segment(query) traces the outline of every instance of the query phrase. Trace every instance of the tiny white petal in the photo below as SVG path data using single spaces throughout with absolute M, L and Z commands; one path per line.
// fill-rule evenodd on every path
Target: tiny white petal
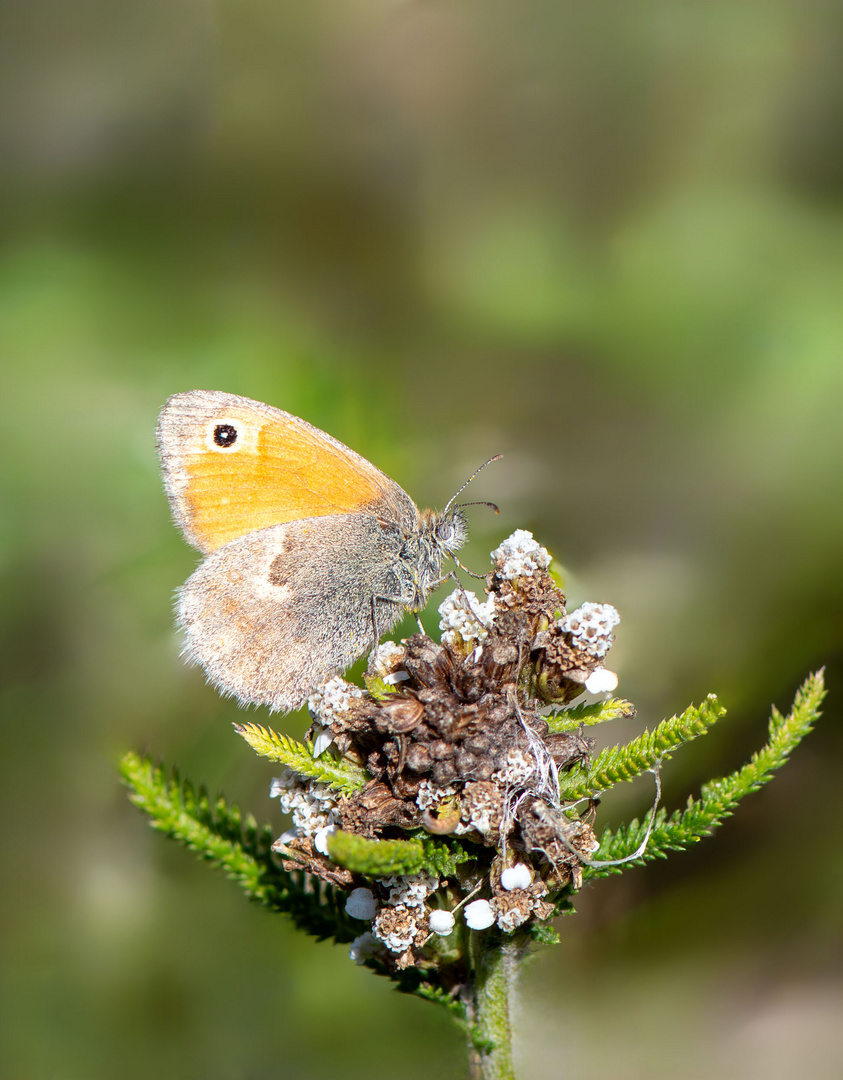
M 449 911 L 441 909 L 432 910 L 429 916 L 428 923 L 430 930 L 437 934 L 446 936 L 453 931 L 455 923 L 454 915 Z
M 410 678 L 409 673 L 400 669 L 399 671 L 393 672 L 385 676 L 382 681 L 388 685 L 393 685 Z
M 501 875 L 501 885 L 505 890 L 510 891 L 517 889 L 527 889 L 530 885 L 532 881 L 532 874 L 529 866 L 522 863 L 518 863 L 505 869 Z
M 321 854 L 328 856 L 328 838 L 339 830 L 336 825 L 329 825 L 320 829 L 315 835 L 313 843 L 316 850 Z
M 330 729 L 325 729 L 318 734 L 313 744 L 313 757 L 320 757 L 333 743 L 333 736 Z
M 376 676 L 383 678 L 401 666 L 406 656 L 406 647 L 391 641 L 385 641 L 376 647 L 369 656 L 368 670 Z
M 585 682 L 585 687 L 588 692 L 595 694 L 610 692 L 614 691 L 618 685 L 618 676 L 613 672 L 604 668 L 597 668 L 591 674 Z
M 293 828 L 284 832 L 274 842 L 272 846 L 274 850 L 281 846 L 285 846 L 292 840 L 297 838 L 299 834 L 297 829 Z
M 350 917 L 361 920 L 372 920 L 377 910 L 377 904 L 373 892 L 366 888 L 356 888 L 350 893 L 345 905 L 345 910 Z
M 481 930 L 490 927 L 495 921 L 495 915 L 488 900 L 482 899 L 471 902 L 465 907 L 464 912 L 465 920 L 470 929 Z

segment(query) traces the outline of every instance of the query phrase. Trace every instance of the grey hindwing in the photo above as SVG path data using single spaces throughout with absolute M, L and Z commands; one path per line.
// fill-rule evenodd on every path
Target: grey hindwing
M 381 520 L 372 513 L 320 517 L 273 526 L 234 540 L 207 557 L 179 592 L 179 621 L 186 635 L 185 653 L 204 668 L 210 680 L 220 689 L 246 703 L 267 704 L 274 709 L 289 710 L 300 706 L 316 686 L 332 675 L 343 670 L 374 644 L 372 602 L 375 597 L 378 635 L 389 631 L 400 618 L 412 572 L 406 563 L 406 524 Z

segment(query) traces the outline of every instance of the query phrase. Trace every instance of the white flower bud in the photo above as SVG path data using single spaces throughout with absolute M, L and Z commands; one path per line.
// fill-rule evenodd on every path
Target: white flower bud
M 345 910 L 350 917 L 361 920 L 372 920 L 377 910 L 377 904 L 373 892 L 366 888 L 356 888 L 350 893 L 345 905 Z
M 377 941 L 370 931 L 368 931 L 354 939 L 349 948 L 349 956 L 356 964 L 361 965 L 365 962 L 366 958 L 376 951 L 377 945 Z
M 552 560 L 549 552 L 535 541 L 530 531 L 517 529 L 499 547 L 491 552 L 491 557 L 496 561 L 498 574 L 509 580 L 524 576 L 530 576 L 538 569 L 546 570 Z
M 582 651 L 599 661 L 604 659 L 614 640 L 613 629 L 620 621 L 619 613 L 612 605 L 586 602 L 562 619 L 559 624 L 564 632 L 571 634 L 573 643 Z
M 505 869 L 501 875 L 501 885 L 504 890 L 511 891 L 518 889 L 527 889 L 530 885 L 532 881 L 532 873 L 530 867 L 522 863 L 518 863 Z
M 614 691 L 618 685 L 618 676 L 613 672 L 607 669 L 601 667 L 594 670 L 585 682 L 585 687 L 588 692 L 595 694 L 599 694 Z
M 443 643 L 454 646 L 460 638 L 465 643 L 482 643 L 488 635 L 488 628 L 493 624 L 495 617 L 495 599 L 491 595 L 485 602 L 481 602 L 473 592 L 460 589 L 449 595 L 438 607 Z
M 480 899 L 472 902 L 465 907 L 464 912 L 465 921 L 469 928 L 475 930 L 480 930 L 485 929 L 492 925 L 495 921 L 495 915 L 489 901 L 484 899 Z
M 436 909 L 431 911 L 428 920 L 428 925 L 431 931 L 442 936 L 447 936 L 453 931 L 455 924 L 455 919 L 452 913 L 443 909 Z

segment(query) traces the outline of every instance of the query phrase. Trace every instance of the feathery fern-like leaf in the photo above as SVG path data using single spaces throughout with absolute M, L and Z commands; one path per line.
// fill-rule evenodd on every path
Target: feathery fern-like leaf
M 577 766 L 560 779 L 560 798 L 564 801 L 574 801 L 606 790 L 616 783 L 635 779 L 681 745 L 702 735 L 726 713 L 713 694 L 700 705 L 689 707 L 684 713 L 661 722 L 651 732 L 647 731 L 624 745 L 607 748 L 599 754 L 590 767 Z
M 721 822 L 732 814 L 739 801 L 746 795 L 757 790 L 772 778 L 773 773 L 785 763 L 793 750 L 810 731 L 820 714 L 820 707 L 826 692 L 822 670 L 808 677 L 800 688 L 789 715 L 784 716 L 773 706 L 769 726 L 770 741 L 741 768 L 728 776 L 710 781 L 702 785 L 699 799 L 689 798 L 687 807 L 668 816 L 665 810 L 659 811 L 645 851 L 639 858 L 619 866 L 584 867 L 584 878 L 603 877 L 658 857 L 666 857 L 666 851 L 687 848 L 712 832 Z M 591 857 L 596 863 L 625 859 L 639 848 L 647 833 L 647 823 L 636 820 L 615 831 L 607 830 L 603 833 L 599 848 Z
M 258 724 L 248 723 L 234 725 L 235 729 L 258 754 L 285 765 L 300 774 L 323 783 L 348 795 L 364 785 L 369 778 L 364 770 L 346 761 L 340 762 L 326 754 L 315 758 L 309 746 L 290 737 Z
M 406 840 L 370 839 L 338 829 L 328 837 L 328 849 L 330 857 L 333 861 L 351 871 L 373 879 L 394 875 L 416 874 L 424 871 L 446 877 L 454 875 L 458 864 L 476 857 L 458 841 L 445 841 L 426 836 Z
M 202 859 L 221 869 L 242 887 L 250 898 L 272 909 L 287 913 L 300 928 L 320 939 L 351 940 L 360 931 L 344 912 L 345 895 L 303 872 L 287 872 L 277 865 L 271 851 L 273 834 L 268 826 L 258 826 L 251 814 L 243 819 L 238 808 L 229 805 L 220 797 L 212 803 L 204 791 L 197 791 L 175 773 L 169 778 L 161 767 L 131 751 L 120 761 L 120 771 L 129 789 L 131 801 L 148 815 L 152 826 L 196 853 Z
M 458 840 L 452 837 L 443 840 L 430 836 L 422 836 L 421 840 L 424 848 L 424 858 L 421 869 L 428 872 L 444 877 L 452 877 L 456 875 L 458 865 L 477 858 L 477 853 L 470 842 Z
M 340 829 L 328 837 L 328 852 L 331 860 L 355 873 L 374 879 L 396 874 L 401 875 L 418 873 L 424 858 L 424 848 L 419 840 L 389 840 L 369 839 Z
M 610 699 L 606 701 L 583 704 L 563 710 L 545 717 L 551 732 L 560 733 L 576 730 L 582 725 L 591 726 L 618 719 L 633 718 L 636 714 L 636 708 L 632 703 L 621 699 Z

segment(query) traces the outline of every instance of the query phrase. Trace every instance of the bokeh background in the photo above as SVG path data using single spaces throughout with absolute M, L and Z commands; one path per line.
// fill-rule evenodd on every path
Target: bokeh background
M 170 393 L 202 386 L 268 400 L 325 428 L 393 475 L 423 505 L 441 506 L 476 465 L 498 451 L 506 456 L 474 482 L 472 497 L 497 500 L 501 517 L 475 507 L 466 564 L 483 572 L 489 550 L 515 527 L 531 528 L 565 566 L 570 600 L 612 602 L 623 615 L 611 662 L 641 714 L 603 739 L 622 740 L 714 689 L 732 710 L 722 729 L 684 751 L 665 769 L 665 803 L 675 808 L 707 778 L 734 769 L 764 740 L 770 703 L 786 708 L 807 671 L 826 664 L 832 694 L 823 723 L 774 782 L 698 849 L 588 888 L 560 928 L 563 945 L 540 953 L 525 972 L 516 1051 L 524 1078 L 744 1080 L 843 1075 L 843 870 L 840 786 L 841 357 L 843 342 L 843 8 L 833 3 L 431 3 L 376 0 L 288 5 L 271 0 L 7 0 L 0 12 L 1 315 L 4 341 L 3 449 L 2 1030 L 0 1073 L 11 1080 L 234 1080 L 464 1076 L 461 1036 L 431 1005 L 401 997 L 334 947 L 304 939 L 147 827 L 118 784 L 115 762 L 125 748 L 147 749 L 282 827 L 268 793 L 271 771 L 230 730 L 241 714 L 179 661 L 170 596 L 197 561 L 170 523 L 152 444 L 157 411 Z M 638 784 L 603 805 L 605 823 L 646 810 L 652 791 Z

